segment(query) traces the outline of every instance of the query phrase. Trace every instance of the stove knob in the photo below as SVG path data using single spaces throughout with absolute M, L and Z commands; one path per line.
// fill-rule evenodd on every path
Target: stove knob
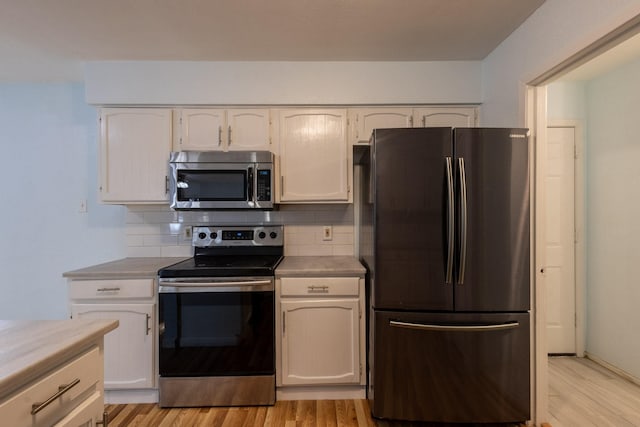
M 266 237 L 266 233 L 263 231 L 261 231 L 258 235 L 258 236 L 260 239 L 264 239 Z
M 275 239 L 277 237 L 277 233 L 273 231 L 270 233 L 270 237 L 273 239 Z
M 213 240 L 217 239 L 217 232 L 213 232 L 210 234 L 210 238 Z
M 199 238 L 201 239 L 205 239 L 207 236 L 207 234 L 203 232 L 200 232 L 198 235 Z

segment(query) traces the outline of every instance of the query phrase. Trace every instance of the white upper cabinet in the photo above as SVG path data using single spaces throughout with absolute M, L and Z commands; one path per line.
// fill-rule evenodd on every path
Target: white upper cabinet
M 234 109 L 232 110 L 227 110 L 227 148 L 229 151 L 236 150 L 263 150 L 270 151 L 270 111 L 267 109 Z
M 101 177 L 100 192 L 102 201 L 108 203 L 160 203 L 167 202 L 167 164 L 172 145 L 172 110 L 159 108 L 103 108 L 100 112 L 100 153 Z
M 210 151 L 257 150 L 270 150 L 270 114 L 268 109 L 216 109 L 194 108 L 192 109 L 176 109 L 180 129 L 178 138 L 174 147 L 174 151 Z
M 368 143 L 374 128 L 400 128 L 413 126 L 413 108 L 391 108 L 361 108 L 349 110 L 350 136 L 351 143 Z
M 347 136 L 347 110 L 337 109 L 299 109 L 278 111 L 277 138 L 279 142 L 280 158 L 279 168 L 280 178 L 280 187 L 277 193 L 277 202 L 286 203 L 307 203 L 314 202 L 325 203 L 350 202 L 349 173 L 351 157 L 348 149 Z
M 225 130 L 225 110 L 219 109 L 182 109 L 177 111 L 179 118 L 179 136 L 178 147 L 174 147 L 175 151 L 199 151 L 224 150 L 223 141 L 223 133 Z
M 474 127 L 478 125 L 477 112 L 477 107 L 426 107 L 414 109 L 414 127 Z

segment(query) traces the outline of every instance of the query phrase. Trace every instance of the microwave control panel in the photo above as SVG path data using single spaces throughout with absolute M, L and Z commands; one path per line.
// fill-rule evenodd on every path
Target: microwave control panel
M 271 169 L 257 169 L 257 182 L 256 201 L 271 201 Z

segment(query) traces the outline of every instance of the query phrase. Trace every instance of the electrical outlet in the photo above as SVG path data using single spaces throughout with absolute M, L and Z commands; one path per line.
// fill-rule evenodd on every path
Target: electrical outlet
M 187 239 L 191 239 L 192 235 L 192 227 L 190 226 L 186 226 L 184 229 L 184 238 Z
M 328 225 L 330 226 L 323 226 L 323 240 L 328 241 L 332 240 L 332 226 Z
M 78 210 L 79 213 L 86 213 L 87 211 L 87 201 L 88 200 L 84 199 L 80 201 L 80 202 Z

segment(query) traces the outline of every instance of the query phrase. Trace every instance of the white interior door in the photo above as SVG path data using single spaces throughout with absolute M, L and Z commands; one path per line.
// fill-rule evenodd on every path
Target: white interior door
M 545 273 L 547 288 L 547 328 L 548 352 L 553 354 L 564 353 L 576 353 L 576 290 L 575 265 L 575 127 L 548 127 L 547 132 L 547 166 L 545 176 L 545 186 L 546 262 Z

